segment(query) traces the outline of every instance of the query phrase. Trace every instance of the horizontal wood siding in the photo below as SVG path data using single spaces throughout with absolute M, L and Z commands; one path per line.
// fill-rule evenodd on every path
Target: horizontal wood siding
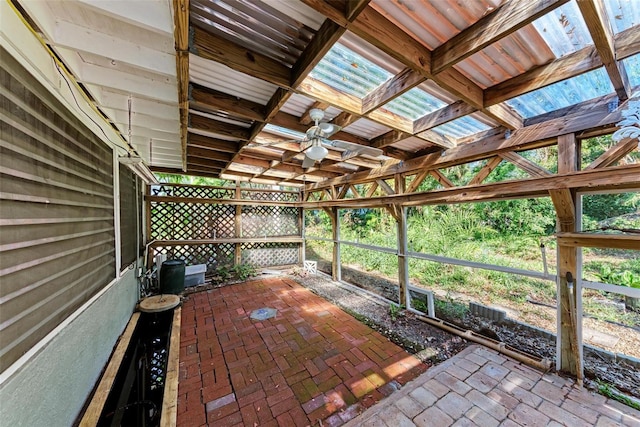
M 84 126 L 5 51 L 0 48 L 0 82 L 2 86 L 0 93 L 0 372 L 4 370 L 115 277 L 113 186 L 113 152 Z

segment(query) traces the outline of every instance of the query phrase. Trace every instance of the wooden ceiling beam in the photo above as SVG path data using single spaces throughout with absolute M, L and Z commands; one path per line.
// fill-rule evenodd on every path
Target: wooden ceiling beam
M 190 92 L 190 105 L 196 109 L 212 112 L 224 112 L 234 116 L 255 121 L 265 121 L 265 106 L 255 102 L 247 100 L 218 91 L 201 86 L 192 84 Z
M 616 57 L 613 33 L 607 13 L 602 0 L 582 0 L 577 2 L 592 39 L 613 86 L 620 100 L 627 100 L 630 94 L 630 85 L 626 71 L 622 63 L 618 63 Z
M 310 114 L 311 110 L 316 109 L 325 110 L 330 106 L 327 102 L 316 101 L 306 110 L 304 114 L 300 117 L 299 122 L 300 123 L 306 126 L 308 126 L 314 122 L 311 118 Z
M 365 114 L 400 96 L 409 90 L 427 80 L 425 76 L 415 71 L 411 68 L 405 68 L 392 78 L 367 95 L 363 98 L 361 110 Z
M 593 46 L 589 46 L 543 65 L 533 68 L 519 75 L 491 87 L 485 90 L 485 105 L 494 105 L 504 101 L 554 83 L 564 80 L 600 67 L 602 63 Z
M 174 34 L 176 57 L 176 76 L 178 88 L 178 100 L 180 124 L 180 135 L 182 164 L 183 170 L 186 170 L 187 164 L 187 156 L 186 152 L 187 148 L 189 109 L 188 101 L 189 71 L 189 13 L 190 7 L 189 0 L 173 0 L 174 24 Z
M 451 148 L 441 154 L 437 153 L 405 161 L 401 163 L 381 167 L 374 170 L 354 174 L 308 187 L 308 191 L 330 185 L 338 185 L 348 182 L 354 184 L 392 176 L 397 173 L 410 173 L 426 168 L 437 168 L 453 166 L 491 157 L 503 152 L 536 148 L 554 144 L 559 135 L 610 125 L 621 120 L 621 109 L 625 107 L 625 103 L 616 110 L 610 113 L 606 104 L 597 107 L 587 111 L 537 124 L 513 131 L 509 139 L 498 136 L 491 136 L 485 139 Z
M 233 155 L 232 154 L 193 146 L 187 146 L 187 153 L 188 157 L 196 157 L 204 159 L 208 159 L 217 161 L 221 161 L 226 163 L 230 161 Z
M 199 167 L 205 167 L 213 169 L 217 169 L 221 170 L 225 166 L 227 162 L 201 158 L 193 156 L 188 154 L 187 159 L 187 165 L 196 165 Z
M 192 51 L 201 57 L 219 62 L 235 70 L 269 82 L 283 88 L 290 89 L 291 71 L 288 67 L 277 61 L 261 54 L 253 52 L 230 41 L 213 34 L 207 32 L 196 26 L 193 26 L 193 34 Z
M 494 11 L 488 14 L 435 49 L 432 56 L 432 73 L 437 74 L 467 58 L 479 51 L 518 30 L 567 2 L 569 0 L 540 0 L 536 1 L 520 0 L 509 0 Z
M 589 46 L 540 66 L 531 69 L 517 76 L 486 89 L 485 94 L 485 105 L 493 105 L 560 81 L 568 79 L 598 68 L 602 66 L 603 62 L 594 46 Z M 635 28 L 630 28 L 616 35 L 614 39 L 616 58 L 619 61 L 633 55 L 640 53 L 640 32 Z
M 414 136 L 410 133 L 404 132 L 396 130 L 392 130 L 387 132 L 384 134 L 374 138 L 371 141 L 371 146 L 377 148 L 381 149 L 408 138 Z
M 344 128 L 359 120 L 361 116 L 344 111 L 343 111 L 334 118 L 329 122 L 343 128 Z
M 306 78 L 311 71 L 338 40 L 347 29 L 340 26 L 329 19 L 326 19 L 318 30 L 309 44 L 293 66 L 291 73 L 291 80 L 290 87 L 297 88 L 300 83 Z
M 602 187 L 613 188 L 635 188 L 640 189 L 640 181 L 636 178 L 640 172 L 640 164 L 635 164 L 601 169 L 578 171 L 543 177 L 533 178 L 517 181 L 509 181 L 428 191 L 428 192 L 398 194 L 360 199 L 329 200 L 317 202 L 307 202 L 302 204 L 305 209 L 315 209 L 328 207 L 347 208 L 370 207 L 383 207 L 390 204 L 410 206 L 461 203 L 534 197 L 544 197 L 549 195 L 549 191 L 561 189 L 568 189 L 595 190 Z M 309 190 L 307 185 L 307 191 L 316 191 L 316 189 Z
M 413 124 L 413 133 L 418 133 L 441 125 L 472 113 L 477 110 L 463 101 L 457 101 L 422 117 L 415 120 Z
M 238 144 L 237 142 L 213 138 L 208 137 L 196 134 L 190 133 L 188 140 L 188 146 L 195 146 L 208 149 L 222 152 L 235 154 L 238 150 Z
M 447 149 L 455 147 L 457 145 L 456 142 L 444 135 L 431 130 L 425 130 L 425 131 L 418 133 L 417 136 L 437 146 Z
M 367 7 L 348 28 L 357 35 L 428 79 L 433 79 L 439 86 L 508 128 L 515 129 L 522 127 L 522 119 L 507 107 L 502 105 L 491 108 L 485 108 L 483 90 L 475 83 L 454 68 L 449 68 L 435 75 L 431 69 L 432 52 L 390 21 L 384 16 L 371 7 Z
M 190 114 L 190 121 L 189 125 L 191 129 L 194 129 L 209 133 L 245 140 L 249 139 L 251 130 L 247 128 L 229 123 L 222 122 L 195 114 Z

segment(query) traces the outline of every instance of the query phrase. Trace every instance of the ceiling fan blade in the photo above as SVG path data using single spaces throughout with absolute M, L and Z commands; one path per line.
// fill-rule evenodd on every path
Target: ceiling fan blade
M 315 162 L 316 161 L 312 159 L 305 155 L 304 159 L 302 163 L 302 168 L 306 169 L 314 166 Z
M 323 140 L 323 143 L 327 144 L 327 145 L 353 152 L 358 154 L 356 155 L 366 155 L 374 157 L 377 157 L 383 154 L 382 150 L 377 148 L 353 143 L 347 141 L 339 140 Z
M 299 143 L 303 142 L 299 139 L 293 139 L 289 140 L 285 140 L 266 143 L 263 144 L 254 142 L 251 143 L 246 145 L 247 148 L 254 148 L 267 147 L 276 146 L 280 144 L 291 143 Z
M 341 161 L 346 161 L 352 158 L 357 157 L 360 153 L 350 150 L 346 150 L 342 153 L 341 157 Z

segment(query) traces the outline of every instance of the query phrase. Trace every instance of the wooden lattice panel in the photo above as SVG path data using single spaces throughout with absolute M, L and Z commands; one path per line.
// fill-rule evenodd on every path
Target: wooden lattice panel
M 242 244 L 242 262 L 250 264 L 256 267 L 264 267 L 297 264 L 301 262 L 299 258 L 299 250 L 300 244 L 292 243 L 272 243 L 267 242 L 263 243 Z
M 247 200 L 267 201 L 290 202 L 294 202 L 298 201 L 298 193 L 282 192 L 257 191 L 241 190 L 241 198 Z
M 156 202 L 151 202 L 151 238 L 155 240 L 190 240 L 235 237 L 235 207 L 231 205 L 225 205 L 190 203 Z
M 223 243 L 221 244 L 178 245 L 170 245 L 154 248 L 154 254 L 166 254 L 168 259 L 179 259 L 184 260 L 186 265 L 206 264 L 208 272 L 213 270 L 220 266 L 232 266 L 234 262 L 234 244 Z
M 221 188 L 201 186 L 177 186 L 165 184 L 151 186 L 151 196 L 175 197 L 199 199 L 233 199 L 235 195 L 235 189 L 231 188 Z
M 268 206 L 242 206 L 242 237 L 258 237 L 281 236 L 300 235 L 300 230 L 298 214 L 300 209 L 292 207 Z

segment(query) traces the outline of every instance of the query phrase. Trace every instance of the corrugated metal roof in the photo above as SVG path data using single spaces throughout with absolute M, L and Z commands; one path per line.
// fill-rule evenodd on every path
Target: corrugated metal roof
M 393 77 L 394 74 L 381 66 L 353 51 L 338 41 L 316 66 L 309 75 L 314 78 L 344 93 L 356 96 L 362 98 L 386 81 Z
M 200 85 L 245 99 L 266 105 L 271 97 L 277 89 L 277 86 L 260 79 L 255 78 L 243 73 L 234 70 L 217 62 L 208 60 L 200 57 L 196 55 L 190 54 L 189 65 L 190 80 Z
M 600 68 L 573 78 L 565 80 L 509 100 L 507 104 L 513 108 L 521 115 L 526 118 L 553 111 L 581 102 L 599 97 L 613 92 L 614 90 L 606 72 L 603 68 Z
M 574 0 L 552 11 L 532 23 L 557 57 L 560 57 L 578 50 L 582 48 L 594 44 L 575 0 Z
M 556 57 L 533 25 L 528 25 L 503 39 L 489 46 L 457 64 L 455 68 L 457 69 L 484 89 L 518 75 L 534 67 L 546 63 Z
M 614 34 L 616 34 L 634 26 L 640 24 L 640 5 L 637 0 L 606 0 L 604 2 L 607 12 Z
M 433 145 L 427 141 L 417 137 L 411 137 L 398 142 L 391 145 L 396 148 L 411 152 L 416 152 L 420 150 Z
M 437 0 L 423 0 L 401 1 L 375 0 L 370 5 L 430 49 L 434 49 L 493 10 L 501 4 L 503 0 L 481 0 L 452 2 Z
M 419 85 L 417 87 L 431 95 L 436 98 L 441 100 L 447 104 L 452 104 L 460 99 L 454 96 L 431 80 L 427 80 Z
M 281 109 L 284 112 L 300 117 L 310 108 L 311 108 L 316 101 L 301 94 L 293 94 Z M 336 117 L 342 110 L 330 106 L 325 110 L 325 115 L 322 121 L 329 121 Z
M 488 130 L 490 127 L 469 115 L 444 124 L 434 128 L 432 130 L 451 138 L 460 138 L 472 135 L 482 131 Z
M 242 0 L 192 0 L 190 6 L 192 22 L 210 32 L 240 45 L 248 49 L 279 61 L 289 66 L 293 65 L 314 34 L 314 30 L 308 27 L 265 3 Z
M 261 0 L 261 2 L 266 4 L 283 14 L 315 30 L 318 30 L 326 18 L 326 17 L 307 6 L 301 2 L 296 2 L 280 0 Z M 256 1 L 249 1 L 249 3 L 254 2 Z
M 627 71 L 627 73 L 631 87 L 640 86 L 640 54 L 638 54 L 625 59 L 622 61 Z
M 364 138 L 370 139 L 381 135 L 391 130 L 392 129 L 385 126 L 367 119 L 365 118 L 361 118 L 356 121 L 343 129 L 348 132 Z
M 413 88 L 402 95 L 396 98 L 384 105 L 383 109 L 389 111 L 402 117 L 414 120 L 439 109 L 447 105 L 447 104 L 419 88 Z

